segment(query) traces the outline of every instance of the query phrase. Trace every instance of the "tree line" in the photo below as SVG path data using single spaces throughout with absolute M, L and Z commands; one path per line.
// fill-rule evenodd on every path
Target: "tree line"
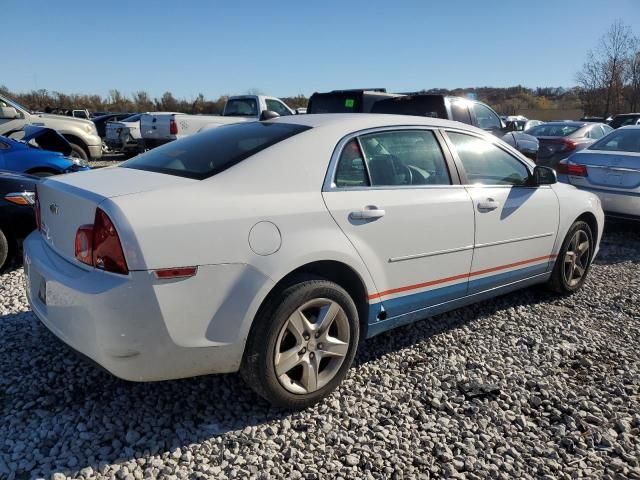
M 600 39 L 596 47 L 588 51 L 586 60 L 582 68 L 576 75 L 576 80 L 579 86 L 581 98 L 585 113 L 605 117 L 616 113 L 637 112 L 640 108 L 640 37 L 634 35 L 632 29 L 621 20 L 617 20 Z

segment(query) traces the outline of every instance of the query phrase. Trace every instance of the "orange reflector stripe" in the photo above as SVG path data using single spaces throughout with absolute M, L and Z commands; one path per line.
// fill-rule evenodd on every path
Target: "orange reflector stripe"
M 179 267 L 175 268 L 159 269 L 154 271 L 155 276 L 159 279 L 164 279 L 185 278 L 195 276 L 197 272 L 197 266 L 191 267 Z

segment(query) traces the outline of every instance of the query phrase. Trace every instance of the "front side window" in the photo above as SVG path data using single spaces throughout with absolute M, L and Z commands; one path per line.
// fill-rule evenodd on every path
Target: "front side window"
M 225 107 L 224 116 L 258 116 L 258 106 L 256 98 L 238 98 L 228 100 Z
M 272 111 L 282 116 L 290 115 L 291 113 L 281 102 L 274 100 L 270 99 L 266 99 L 266 104 L 267 110 L 268 110 Z
M 464 101 L 452 101 L 451 106 L 452 120 L 461 122 L 467 124 L 471 124 L 471 119 L 468 107 L 468 102 Z
M 529 177 L 529 170 L 524 164 L 508 153 L 487 140 L 465 134 L 454 132 L 447 132 L 456 150 L 466 172 L 470 184 L 493 185 L 525 185 Z
M 258 153 L 280 142 L 309 129 L 308 126 L 280 123 L 256 122 L 245 122 L 216 128 L 158 147 L 122 164 L 121 167 L 143 170 L 179 176 L 201 180 L 215 175 Z
M 478 127 L 485 130 L 493 130 L 502 128 L 501 122 L 499 117 L 490 109 L 486 106 L 482 104 L 478 103 L 474 103 L 473 106 L 474 111 Z

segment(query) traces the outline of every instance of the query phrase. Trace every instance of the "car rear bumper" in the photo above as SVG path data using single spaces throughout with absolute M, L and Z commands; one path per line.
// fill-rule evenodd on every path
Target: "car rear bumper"
M 214 373 L 237 372 L 242 358 L 247 327 L 245 322 L 248 303 L 239 294 L 250 295 L 270 281 L 249 266 L 241 264 L 201 266 L 195 276 L 187 279 L 159 280 L 150 271 L 134 271 L 125 276 L 107 273 L 96 269 L 80 267 L 67 261 L 51 250 L 39 232 L 34 232 L 24 241 L 24 260 L 27 297 L 34 312 L 44 325 L 65 343 L 118 377 L 134 381 L 165 380 Z
M 605 215 L 609 216 L 630 217 L 640 217 L 640 192 L 633 192 L 617 191 L 593 187 L 593 188 L 580 185 L 573 185 L 578 188 L 592 193 L 596 195 L 600 198 Z

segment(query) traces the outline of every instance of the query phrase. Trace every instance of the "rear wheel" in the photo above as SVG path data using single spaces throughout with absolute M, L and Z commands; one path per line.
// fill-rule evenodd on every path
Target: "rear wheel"
M 355 354 L 359 338 L 359 326 L 356 306 L 347 292 L 335 283 L 319 279 L 299 282 L 282 290 L 272 297 L 257 316 L 247 344 L 241 372 L 248 385 L 273 405 L 286 408 L 303 408 L 319 401 L 336 388 L 345 376 Z
M 572 293 L 580 289 L 586 280 L 590 268 L 593 255 L 594 244 L 592 231 L 588 224 L 583 221 L 576 221 L 569 230 L 555 264 L 549 284 L 552 289 L 560 293 Z

